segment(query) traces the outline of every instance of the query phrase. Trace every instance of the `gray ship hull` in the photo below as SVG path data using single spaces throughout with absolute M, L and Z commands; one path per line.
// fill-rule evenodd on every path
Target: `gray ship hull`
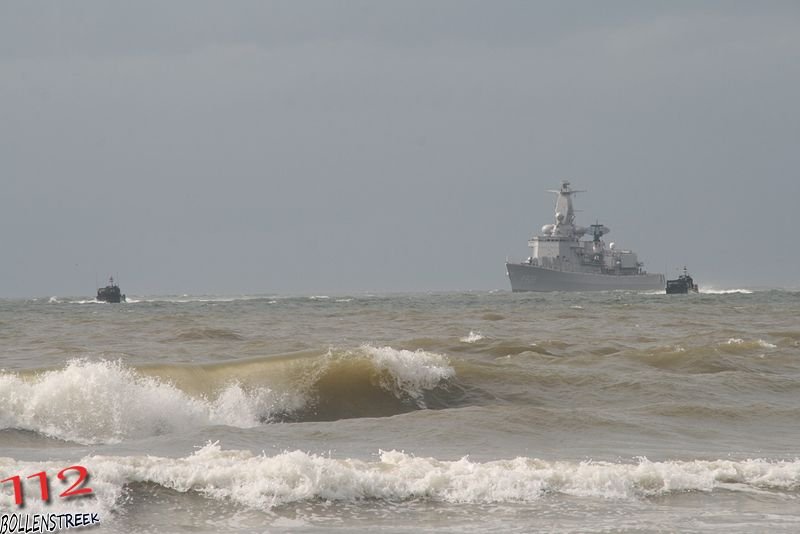
M 585 273 L 555 270 L 523 263 L 505 263 L 513 292 L 535 291 L 539 292 L 558 291 L 591 291 L 614 290 L 663 290 L 665 286 L 664 274 L 646 274 L 614 275 L 594 273 Z

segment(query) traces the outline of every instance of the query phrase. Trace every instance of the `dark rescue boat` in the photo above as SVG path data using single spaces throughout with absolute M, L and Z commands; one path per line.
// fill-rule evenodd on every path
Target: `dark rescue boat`
M 690 292 L 699 293 L 699 288 L 697 284 L 695 284 L 693 278 L 689 275 L 686 267 L 684 267 L 683 272 L 676 280 L 666 280 L 666 294 L 686 294 Z
M 126 296 L 122 294 L 119 286 L 115 284 L 113 276 L 109 278 L 109 284 L 105 287 L 97 289 L 97 300 L 112 303 L 118 303 L 126 301 Z

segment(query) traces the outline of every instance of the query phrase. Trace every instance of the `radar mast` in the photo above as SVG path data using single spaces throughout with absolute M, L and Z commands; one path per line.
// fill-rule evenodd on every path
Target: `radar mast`
M 555 206 L 555 224 L 552 231 L 553 235 L 567 236 L 572 237 L 577 233 L 574 224 L 575 216 L 572 201 L 572 195 L 579 193 L 586 192 L 585 190 L 573 190 L 570 186 L 570 181 L 562 181 L 560 190 L 547 190 L 558 195 Z

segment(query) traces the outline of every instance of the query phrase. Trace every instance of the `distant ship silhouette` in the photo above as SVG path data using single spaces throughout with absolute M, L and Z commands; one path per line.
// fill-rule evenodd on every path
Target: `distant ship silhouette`
M 112 275 L 109 279 L 109 284 L 105 287 L 97 289 L 97 295 L 96 299 L 99 301 L 103 301 L 111 303 L 119 303 L 126 300 L 126 296 L 122 294 L 119 286 L 115 284 L 113 277 Z
M 542 226 L 542 233 L 531 238 L 528 243 L 532 253 L 528 260 L 521 263 L 506 262 L 506 269 L 513 291 L 588 291 L 611 290 L 652 290 L 664 287 L 665 276 L 657 273 L 647 273 L 634 251 L 617 248 L 614 242 L 607 247 L 602 237 L 611 230 L 598 222 L 586 228 L 575 224 L 575 212 L 572 202 L 573 195 L 585 191 L 573 190 L 568 181 L 562 181 L 561 189 L 549 191 L 558 194 L 555 209 L 555 223 Z M 594 238 L 590 241 L 580 239 L 588 233 Z

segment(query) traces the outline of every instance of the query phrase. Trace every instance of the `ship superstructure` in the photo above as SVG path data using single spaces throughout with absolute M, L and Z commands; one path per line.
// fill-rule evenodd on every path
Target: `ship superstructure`
M 549 191 L 557 194 L 554 223 L 542 226 L 541 233 L 530 239 L 528 245 L 533 253 L 524 263 L 506 263 L 507 271 L 513 291 L 575 291 L 629 289 L 639 290 L 660 289 L 664 287 L 664 275 L 647 273 L 635 252 L 618 248 L 614 242 L 607 245 L 603 239 L 611 230 L 598 222 L 588 227 L 575 225 L 575 211 L 573 207 L 573 196 L 586 191 L 573 190 L 568 181 L 563 181 L 560 189 Z M 588 234 L 592 240 L 580 240 Z

